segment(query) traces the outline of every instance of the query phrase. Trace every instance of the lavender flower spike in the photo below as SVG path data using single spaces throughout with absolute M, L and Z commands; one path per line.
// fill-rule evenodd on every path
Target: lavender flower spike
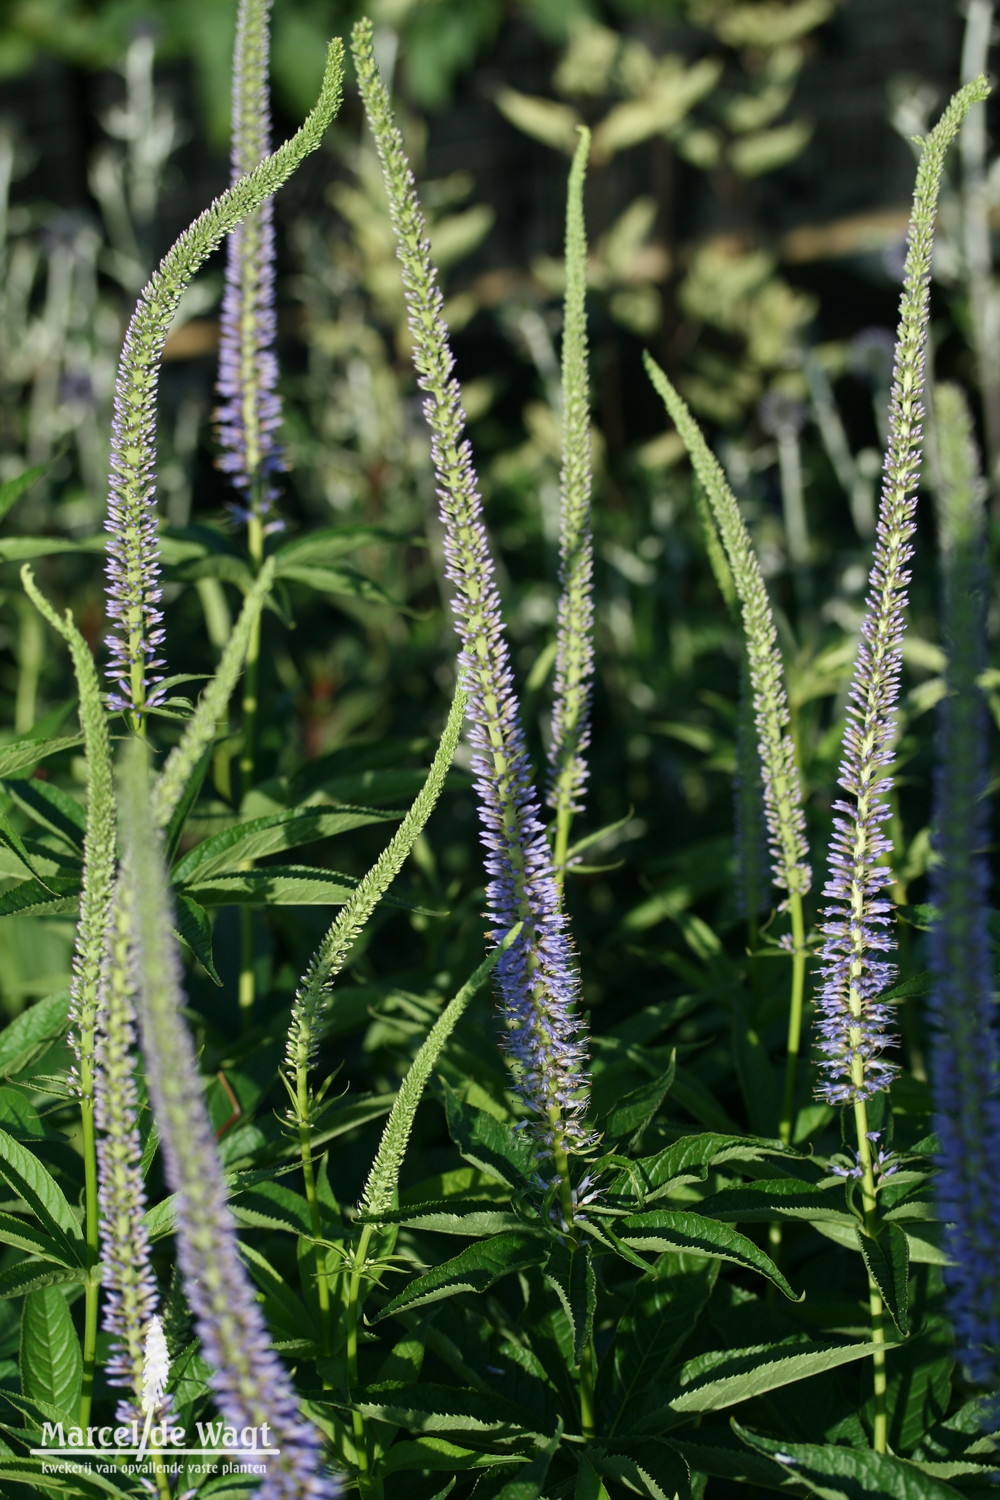
M 931 1074 L 939 1149 L 936 1194 L 951 1262 L 944 1276 L 959 1350 L 969 1379 L 995 1392 L 1000 1386 L 1000 1288 L 996 1273 L 996 1248 L 1000 1241 L 1000 1044 L 996 1027 L 988 916 L 989 867 L 981 851 L 987 844 L 987 708 L 976 679 L 986 663 L 986 574 L 984 558 L 984 493 L 967 405 L 957 386 L 939 386 L 934 396 L 941 478 L 940 532 L 944 575 L 942 618 L 948 655 L 947 694 L 940 704 L 933 843 L 937 859 L 930 871 L 930 898 L 936 913 L 930 941 L 930 965 L 934 978 L 928 1009 L 932 1033 Z
M 143 1384 L 145 1341 L 151 1319 L 157 1314 L 158 1296 L 151 1263 L 149 1238 L 142 1219 L 147 1203 L 142 1172 L 142 1147 L 137 1124 L 139 1107 L 134 1075 L 136 1048 L 133 974 L 129 955 L 132 914 L 127 883 L 119 879 L 115 888 L 102 979 L 102 1002 L 97 1049 L 96 1109 L 101 1245 L 105 1293 L 103 1327 L 111 1337 L 112 1356 L 105 1367 L 109 1382 L 132 1392 L 120 1413 L 128 1421 L 139 1416 Z
M 889 933 L 892 904 L 881 894 L 892 878 L 884 859 L 892 849 L 883 827 L 889 817 L 894 709 L 898 694 L 903 628 L 921 451 L 922 389 L 929 310 L 929 290 L 934 219 L 945 153 L 971 104 L 986 97 L 990 89 L 982 77 L 960 89 L 925 142 L 918 169 L 909 233 L 891 397 L 889 435 L 873 564 L 851 689 L 838 783 L 848 797 L 834 803 L 836 818 L 829 859 L 830 871 L 824 894 L 833 904 L 823 909 L 822 986 L 817 1027 L 822 1079 L 816 1092 L 831 1104 L 861 1103 L 890 1084 L 898 1069 L 881 1055 L 892 1043 L 890 1006 L 878 998 L 893 980 L 894 966 L 881 956 L 894 945 Z
M 567 1155 L 585 1149 L 590 1140 L 584 1121 L 589 1084 L 576 1009 L 578 982 L 520 722 L 494 572 L 451 355 L 441 311 L 442 298 L 430 260 L 426 226 L 410 170 L 373 54 L 371 24 L 362 20 L 353 28 L 352 47 L 363 100 L 380 156 L 396 235 L 419 385 L 429 394 L 424 409 L 431 432 L 448 574 L 456 589 L 452 606 L 461 645 L 459 661 L 460 684 L 469 697 L 470 734 L 488 881 L 487 898 L 492 940 L 498 944 L 516 923 L 523 922 L 522 934 L 499 961 L 496 971 L 509 1030 L 505 1044 L 518 1069 L 518 1089 L 535 1119 L 545 1152 L 555 1158 L 565 1188 L 564 1211 L 569 1217 Z
M 153 831 L 146 750 L 141 741 L 133 740 L 126 755 L 121 782 L 121 831 L 126 877 L 134 902 L 133 948 L 142 1042 L 150 1094 L 160 1134 L 166 1180 L 176 1196 L 177 1256 L 205 1356 L 213 1370 L 210 1381 L 221 1418 L 233 1427 L 269 1428 L 270 1445 L 281 1451 L 267 1460 L 267 1474 L 257 1491 L 258 1500 L 329 1500 L 340 1492 L 335 1480 L 323 1473 L 319 1435 L 299 1415 L 295 1392 L 285 1370 L 271 1349 L 268 1332 L 238 1251 L 238 1241 L 202 1092 L 193 1043 L 180 1009 L 184 1002 L 161 840 Z
M 272 199 L 267 199 L 234 228 L 227 241 L 226 282 L 220 321 L 221 329 L 217 388 L 221 403 L 215 414 L 221 453 L 218 466 L 230 475 L 234 486 L 246 495 L 246 505 L 233 508 L 239 520 L 267 523 L 278 493 L 272 478 L 284 468 L 274 436 L 281 422 L 281 406 L 277 395 L 276 320 L 274 297 L 275 254 Z M 270 116 L 267 91 L 270 0 L 240 0 L 233 71 L 231 169 L 233 182 L 254 169 L 270 149 Z
M 119 365 L 114 406 L 108 512 L 107 613 L 118 633 L 107 638 L 112 656 L 106 671 L 114 686 L 108 703 L 130 714 L 133 728 L 139 729 L 159 697 L 161 659 L 157 654 L 163 642 L 155 483 L 155 405 L 159 365 L 169 328 L 183 291 L 201 264 L 236 225 L 278 189 L 308 152 L 316 148 L 339 105 L 342 74 L 340 43 L 331 43 L 317 105 L 294 136 L 247 175 L 240 178 L 178 238 L 141 294 L 126 332 Z

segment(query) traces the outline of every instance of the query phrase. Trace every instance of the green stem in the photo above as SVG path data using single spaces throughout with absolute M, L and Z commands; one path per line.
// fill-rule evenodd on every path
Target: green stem
M 793 949 L 792 956 L 792 980 L 789 1015 L 782 1111 L 779 1129 L 780 1140 L 787 1145 L 792 1143 L 795 1118 L 795 1094 L 797 1066 L 800 1053 L 804 1002 L 806 948 L 802 895 L 797 892 L 788 898 Z
M 83 1365 L 78 1424 L 85 1429 L 90 1421 L 95 1373 L 98 1324 L 98 1307 L 100 1284 L 95 1277 L 100 1254 L 99 1243 L 99 1212 L 96 1137 L 94 1117 L 93 1078 L 90 1063 L 86 1060 L 81 1063 L 81 1111 L 85 1189 L 85 1236 L 88 1249 L 89 1273 L 84 1292 L 84 1329 L 82 1353 Z
M 596 1363 L 593 1340 L 589 1339 L 582 1353 L 580 1368 L 580 1407 L 581 1429 L 584 1440 L 588 1442 L 593 1440 L 596 1429 L 595 1403 Z
M 567 806 L 560 805 L 557 812 L 557 820 L 553 861 L 556 884 L 561 896 L 563 890 L 569 847 L 569 839 L 573 813 Z
M 37 720 L 37 693 L 44 656 L 44 644 L 42 620 L 37 610 L 25 600 L 20 612 L 18 647 L 18 675 L 15 702 L 14 719 L 15 735 L 27 735 Z
M 243 737 L 238 769 L 238 783 L 241 798 L 245 798 L 253 786 L 255 777 L 255 756 L 259 702 L 259 671 L 261 636 L 259 614 L 253 623 L 245 661 L 242 706 Z M 253 912 L 244 904 L 240 909 L 240 968 L 238 986 L 238 1000 L 241 1028 L 244 1033 L 252 1026 L 255 1001 L 254 939 Z M 264 527 L 259 513 L 261 482 L 257 476 L 251 494 L 251 512 L 248 524 L 248 548 L 251 567 L 255 578 L 259 575 L 263 563 L 264 545 Z M 252 861 L 245 861 L 241 868 L 252 869 Z
M 358 1471 L 358 1491 L 363 1500 L 376 1494 L 369 1458 L 367 1438 L 363 1416 L 358 1407 L 357 1396 L 360 1390 L 358 1351 L 358 1329 L 362 1302 L 361 1289 L 367 1254 L 374 1228 L 370 1223 L 362 1227 L 347 1288 L 347 1331 L 346 1348 L 348 1379 L 348 1395 L 352 1412 L 352 1426 Z
M 329 1356 L 332 1351 L 332 1322 L 329 1278 L 323 1244 L 322 1221 L 313 1161 L 307 1077 L 307 1066 L 303 1063 L 297 1068 L 296 1083 L 296 1109 L 302 1170 L 313 1239 L 313 1270 L 320 1316 L 320 1343 L 324 1355 Z M 323 1376 L 324 1389 L 329 1388 L 328 1376 Z
M 874 1348 L 872 1353 L 874 1407 L 873 1430 L 873 1450 L 878 1453 L 887 1453 L 888 1447 L 886 1391 L 887 1381 L 884 1312 L 882 1297 L 870 1272 L 868 1282 L 870 1315 Z M 858 1145 L 858 1160 L 862 1170 L 861 1187 L 865 1234 L 874 1239 L 878 1233 L 877 1205 L 872 1144 L 868 1137 L 868 1122 L 866 1101 L 856 1098 L 853 1105 Z M 851 1071 L 861 1075 L 862 1065 L 856 1054 Z M 852 1034 L 852 1047 L 857 1042 Z

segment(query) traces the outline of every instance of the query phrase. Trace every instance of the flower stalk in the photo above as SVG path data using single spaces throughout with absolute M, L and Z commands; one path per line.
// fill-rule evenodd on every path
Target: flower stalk
M 520 936 L 498 963 L 496 971 L 508 1032 L 504 1043 L 516 1069 L 518 1092 L 529 1110 L 543 1152 L 555 1165 L 564 1218 L 571 1225 L 576 1215 L 569 1158 L 586 1150 L 593 1140 L 584 1123 L 590 1091 L 577 1008 L 579 986 L 551 855 L 523 735 L 492 560 L 442 309 L 442 298 L 429 252 L 426 223 L 390 104 L 375 61 L 371 23 L 359 22 L 353 30 L 352 47 L 364 105 L 380 158 L 396 237 L 418 382 L 427 395 L 423 410 L 432 435 L 432 454 L 445 539 L 447 574 L 455 589 L 452 607 L 460 642 L 459 681 L 469 698 L 474 773 L 488 880 L 487 897 L 491 940 L 497 945 L 518 922 L 523 924 Z
M 893 375 L 889 429 L 873 564 L 849 699 L 839 783 L 846 796 L 835 803 L 835 830 L 831 843 L 821 953 L 822 990 L 818 1004 L 819 1096 L 832 1105 L 850 1104 L 855 1123 L 864 1233 L 874 1240 L 878 1231 L 875 1163 L 866 1101 L 889 1086 L 898 1069 L 882 1055 L 894 1043 L 890 1033 L 891 1007 L 880 997 L 894 978 L 895 968 L 883 955 L 894 946 L 889 932 L 893 904 L 883 895 L 893 878 L 885 861 L 892 848 L 884 827 L 891 815 L 893 739 L 898 692 L 922 441 L 922 405 L 934 220 L 945 154 L 971 105 L 987 97 L 989 86 L 981 77 L 958 91 L 924 144 L 918 168 L 909 232 Z M 875 1397 L 873 1445 L 878 1453 L 887 1451 L 886 1378 L 882 1298 L 873 1277 L 869 1277 Z
M 587 362 L 586 305 L 587 252 L 583 204 L 584 182 L 591 140 L 589 130 L 580 126 L 580 137 L 571 168 L 567 198 L 565 241 L 566 282 L 562 358 L 563 422 L 560 525 L 560 595 L 558 608 L 556 670 L 547 802 L 556 814 L 554 858 L 556 880 L 560 887 L 565 877 L 572 817 L 582 812 L 588 771 L 585 753 L 590 743 L 594 618 L 592 593 L 593 551 L 590 510 L 592 469 Z
M 792 971 L 783 1104 L 779 1130 L 783 1142 L 791 1142 L 795 1116 L 795 1086 L 801 1042 L 806 960 L 804 898 L 811 886 L 802 792 L 795 745 L 791 734 L 784 672 L 774 621 L 758 559 L 732 490 L 683 398 L 648 354 L 645 359 L 647 372 L 685 444 L 698 479 L 706 494 L 728 565 L 728 576 L 716 568 L 721 577 L 730 577 L 742 610 L 747 664 L 753 696 L 754 715 L 763 784 L 764 808 L 774 885 L 785 894 L 781 907 L 789 912 Z
M 271 1347 L 268 1332 L 238 1251 L 238 1241 L 204 1099 L 192 1040 L 182 1013 L 184 997 L 161 839 L 153 829 L 146 749 L 141 741 L 132 741 L 123 762 L 119 799 L 125 879 L 135 906 L 131 949 L 149 1091 L 159 1129 L 166 1181 L 176 1196 L 177 1258 L 206 1359 L 212 1368 L 210 1382 L 221 1417 L 236 1429 L 270 1427 L 279 1454 L 269 1457 L 267 1477 L 259 1492 L 263 1500 L 326 1500 L 339 1492 L 335 1482 L 323 1470 L 319 1435 L 300 1415 L 293 1386 Z
M 317 148 L 340 102 L 342 71 L 340 43 L 332 42 L 328 51 L 322 87 L 316 106 L 293 137 L 223 194 L 178 238 L 142 292 L 128 326 L 120 359 L 114 406 L 108 511 L 107 614 L 116 633 L 108 638 L 111 656 L 107 671 L 112 687 L 108 704 L 126 713 L 135 732 L 142 732 L 149 713 L 162 696 L 159 650 L 163 643 L 155 474 L 155 407 L 159 366 L 169 328 L 183 291 L 206 258 L 239 222 L 273 194 L 309 152 Z

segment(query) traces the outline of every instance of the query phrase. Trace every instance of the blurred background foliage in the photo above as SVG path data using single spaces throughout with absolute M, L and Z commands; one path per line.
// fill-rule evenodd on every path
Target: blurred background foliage
M 984 66 L 990 34 L 943 0 L 371 0 L 383 69 L 391 75 L 429 216 L 536 752 L 543 743 L 557 591 L 561 241 L 568 156 L 581 120 L 595 132 L 587 202 L 595 439 L 598 669 L 589 832 L 606 829 L 573 888 L 588 1006 L 637 1015 L 637 1046 L 677 1021 L 682 1044 L 710 1049 L 674 1097 L 706 1125 L 728 1128 L 710 1086 L 731 1075 L 725 997 L 738 993 L 746 939 L 731 889 L 741 647 L 712 574 L 692 481 L 640 367 L 649 346 L 706 422 L 747 514 L 778 610 L 818 858 L 826 843 L 848 672 L 870 552 L 905 225 L 919 134 L 960 79 Z M 128 311 L 160 253 L 227 180 L 228 81 L 234 0 L 8 0 L 0 16 L 0 480 L 45 465 L 4 529 L 46 538 L 38 576 L 51 597 L 69 604 L 97 649 L 102 628 L 100 549 L 115 367 Z M 334 784 L 338 796 L 398 806 L 442 721 L 453 670 L 427 441 L 408 358 L 399 282 L 374 154 L 351 89 L 327 144 L 278 198 L 280 341 L 289 471 L 282 503 L 290 532 L 338 523 L 381 527 L 388 539 L 358 549 L 356 591 L 331 598 L 296 584 L 268 625 L 260 794 L 270 807 Z M 221 263 L 218 258 L 185 299 L 169 342 L 160 399 L 160 509 L 175 539 L 167 601 L 172 671 L 209 671 L 238 604 L 234 590 L 189 562 L 192 527 L 226 527 L 226 490 L 215 468 L 211 416 Z M 419 914 L 394 916 L 392 955 L 370 940 L 355 964 L 355 1025 L 378 995 L 425 994 L 429 974 L 470 972 L 481 944 L 476 838 L 467 784 L 459 774 L 409 877 Z M 988 461 L 998 461 L 990 215 L 999 194 L 983 138 L 964 137 L 942 217 L 934 306 L 937 369 L 978 392 Z M 916 575 L 900 747 L 898 899 L 919 902 L 927 856 L 929 709 L 940 691 L 932 527 L 925 519 Z M 70 675 L 20 594 L 16 557 L 0 539 L 0 677 L 8 736 L 72 714 Z M 327 35 L 346 32 L 360 7 L 331 0 L 274 0 L 275 134 L 285 135 L 311 103 Z M 43 955 L 14 916 L 0 924 L 0 984 L 8 1012 L 56 987 L 69 959 L 69 924 L 56 921 Z M 308 908 L 273 912 L 257 932 L 262 991 L 289 994 L 325 914 Z M 223 1036 L 236 999 L 199 971 L 191 995 Z M 214 766 L 207 820 L 227 815 L 236 727 Z M 465 910 L 468 953 L 440 950 L 433 911 Z M 359 874 L 377 848 L 378 832 L 320 856 Z M 227 910 L 216 918 L 216 965 L 235 974 L 236 924 Z M 763 987 L 755 1025 L 780 1046 L 782 1002 Z M 372 1049 L 400 1031 L 397 997 L 368 1036 Z M 52 774 L 78 794 L 83 770 L 68 754 Z M 709 1000 L 699 1032 L 684 1032 L 692 991 Z

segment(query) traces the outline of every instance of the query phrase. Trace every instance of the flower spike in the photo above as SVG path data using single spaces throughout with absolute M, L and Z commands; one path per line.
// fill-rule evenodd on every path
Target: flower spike
M 583 205 L 583 190 L 591 137 L 586 127 L 580 127 L 580 139 L 572 164 L 568 189 L 565 244 L 566 284 L 562 363 L 563 391 L 563 455 L 561 479 L 560 572 L 555 692 L 547 801 L 557 814 L 556 868 L 561 873 L 566 857 L 571 816 L 581 812 L 588 771 L 585 753 L 589 745 L 594 616 L 592 593 L 593 552 L 590 511 L 592 468 L 588 397 L 586 316 L 586 244 Z
M 567 1157 L 586 1148 L 591 1138 L 585 1124 L 589 1083 L 576 1008 L 579 985 L 524 738 L 489 545 L 442 310 L 442 298 L 430 258 L 426 226 L 413 178 L 374 57 L 371 24 L 362 20 L 354 27 L 352 47 L 364 105 L 379 153 L 396 236 L 418 381 L 427 396 L 423 410 L 432 434 L 432 453 L 445 538 L 447 573 L 455 588 L 452 606 L 460 641 L 459 682 L 469 697 L 473 764 L 488 879 L 487 900 L 493 943 L 500 943 L 515 924 L 523 922 L 522 932 L 495 968 L 508 1026 L 506 1046 L 517 1067 L 519 1092 L 533 1115 L 544 1152 L 554 1158 L 568 1193 Z
M 219 465 L 246 499 L 233 510 L 240 521 L 254 517 L 270 530 L 281 524 L 269 519 L 278 493 L 273 479 L 284 467 L 275 436 L 281 422 L 281 404 L 276 391 L 277 381 L 273 199 L 266 199 L 233 229 L 227 240 L 226 281 L 220 321 L 220 343 L 217 388 L 221 400 L 215 416 L 221 451 Z M 270 116 L 267 86 L 270 0 L 240 0 L 233 71 L 231 169 L 234 184 L 245 173 L 251 172 L 270 151 Z
M 267 1475 L 258 1492 L 260 1500 L 329 1500 L 339 1492 L 336 1482 L 323 1473 L 319 1435 L 301 1416 L 291 1380 L 271 1348 L 268 1332 L 238 1250 L 238 1241 L 203 1095 L 193 1043 L 182 1014 L 184 999 L 161 837 L 153 827 L 146 747 L 135 739 L 127 748 L 120 783 L 120 812 L 125 878 L 134 906 L 132 957 L 149 1091 L 160 1135 L 166 1181 L 176 1196 L 177 1257 L 206 1359 L 212 1367 L 210 1382 L 220 1414 L 228 1425 L 271 1430 L 278 1453 L 267 1458 Z
M 891 1044 L 891 1007 L 879 998 L 894 978 L 895 968 L 883 955 L 895 945 L 889 933 L 892 905 L 882 893 L 892 878 L 885 860 L 892 848 L 884 827 L 890 816 L 892 745 L 899 678 L 922 438 L 922 401 L 934 220 L 945 154 L 970 106 L 990 92 L 984 77 L 960 89 L 925 142 L 918 169 L 909 233 L 893 376 L 888 443 L 873 564 L 851 689 L 838 784 L 848 796 L 834 803 L 836 816 L 824 894 L 832 904 L 823 909 L 822 985 L 817 1026 L 821 1097 L 831 1104 L 861 1103 L 889 1086 L 898 1069 L 882 1055 Z
M 130 715 L 133 727 L 139 729 L 158 698 L 159 669 L 164 664 L 158 653 L 163 642 L 155 476 L 155 405 L 159 364 L 171 322 L 184 289 L 201 264 L 235 226 L 276 191 L 309 152 L 317 148 L 340 102 L 342 71 L 340 43 L 331 43 L 318 102 L 296 134 L 220 197 L 178 238 L 140 295 L 126 333 L 119 364 L 114 407 L 108 512 L 107 613 L 117 633 L 107 638 L 112 655 L 106 672 L 114 687 L 108 703 Z

